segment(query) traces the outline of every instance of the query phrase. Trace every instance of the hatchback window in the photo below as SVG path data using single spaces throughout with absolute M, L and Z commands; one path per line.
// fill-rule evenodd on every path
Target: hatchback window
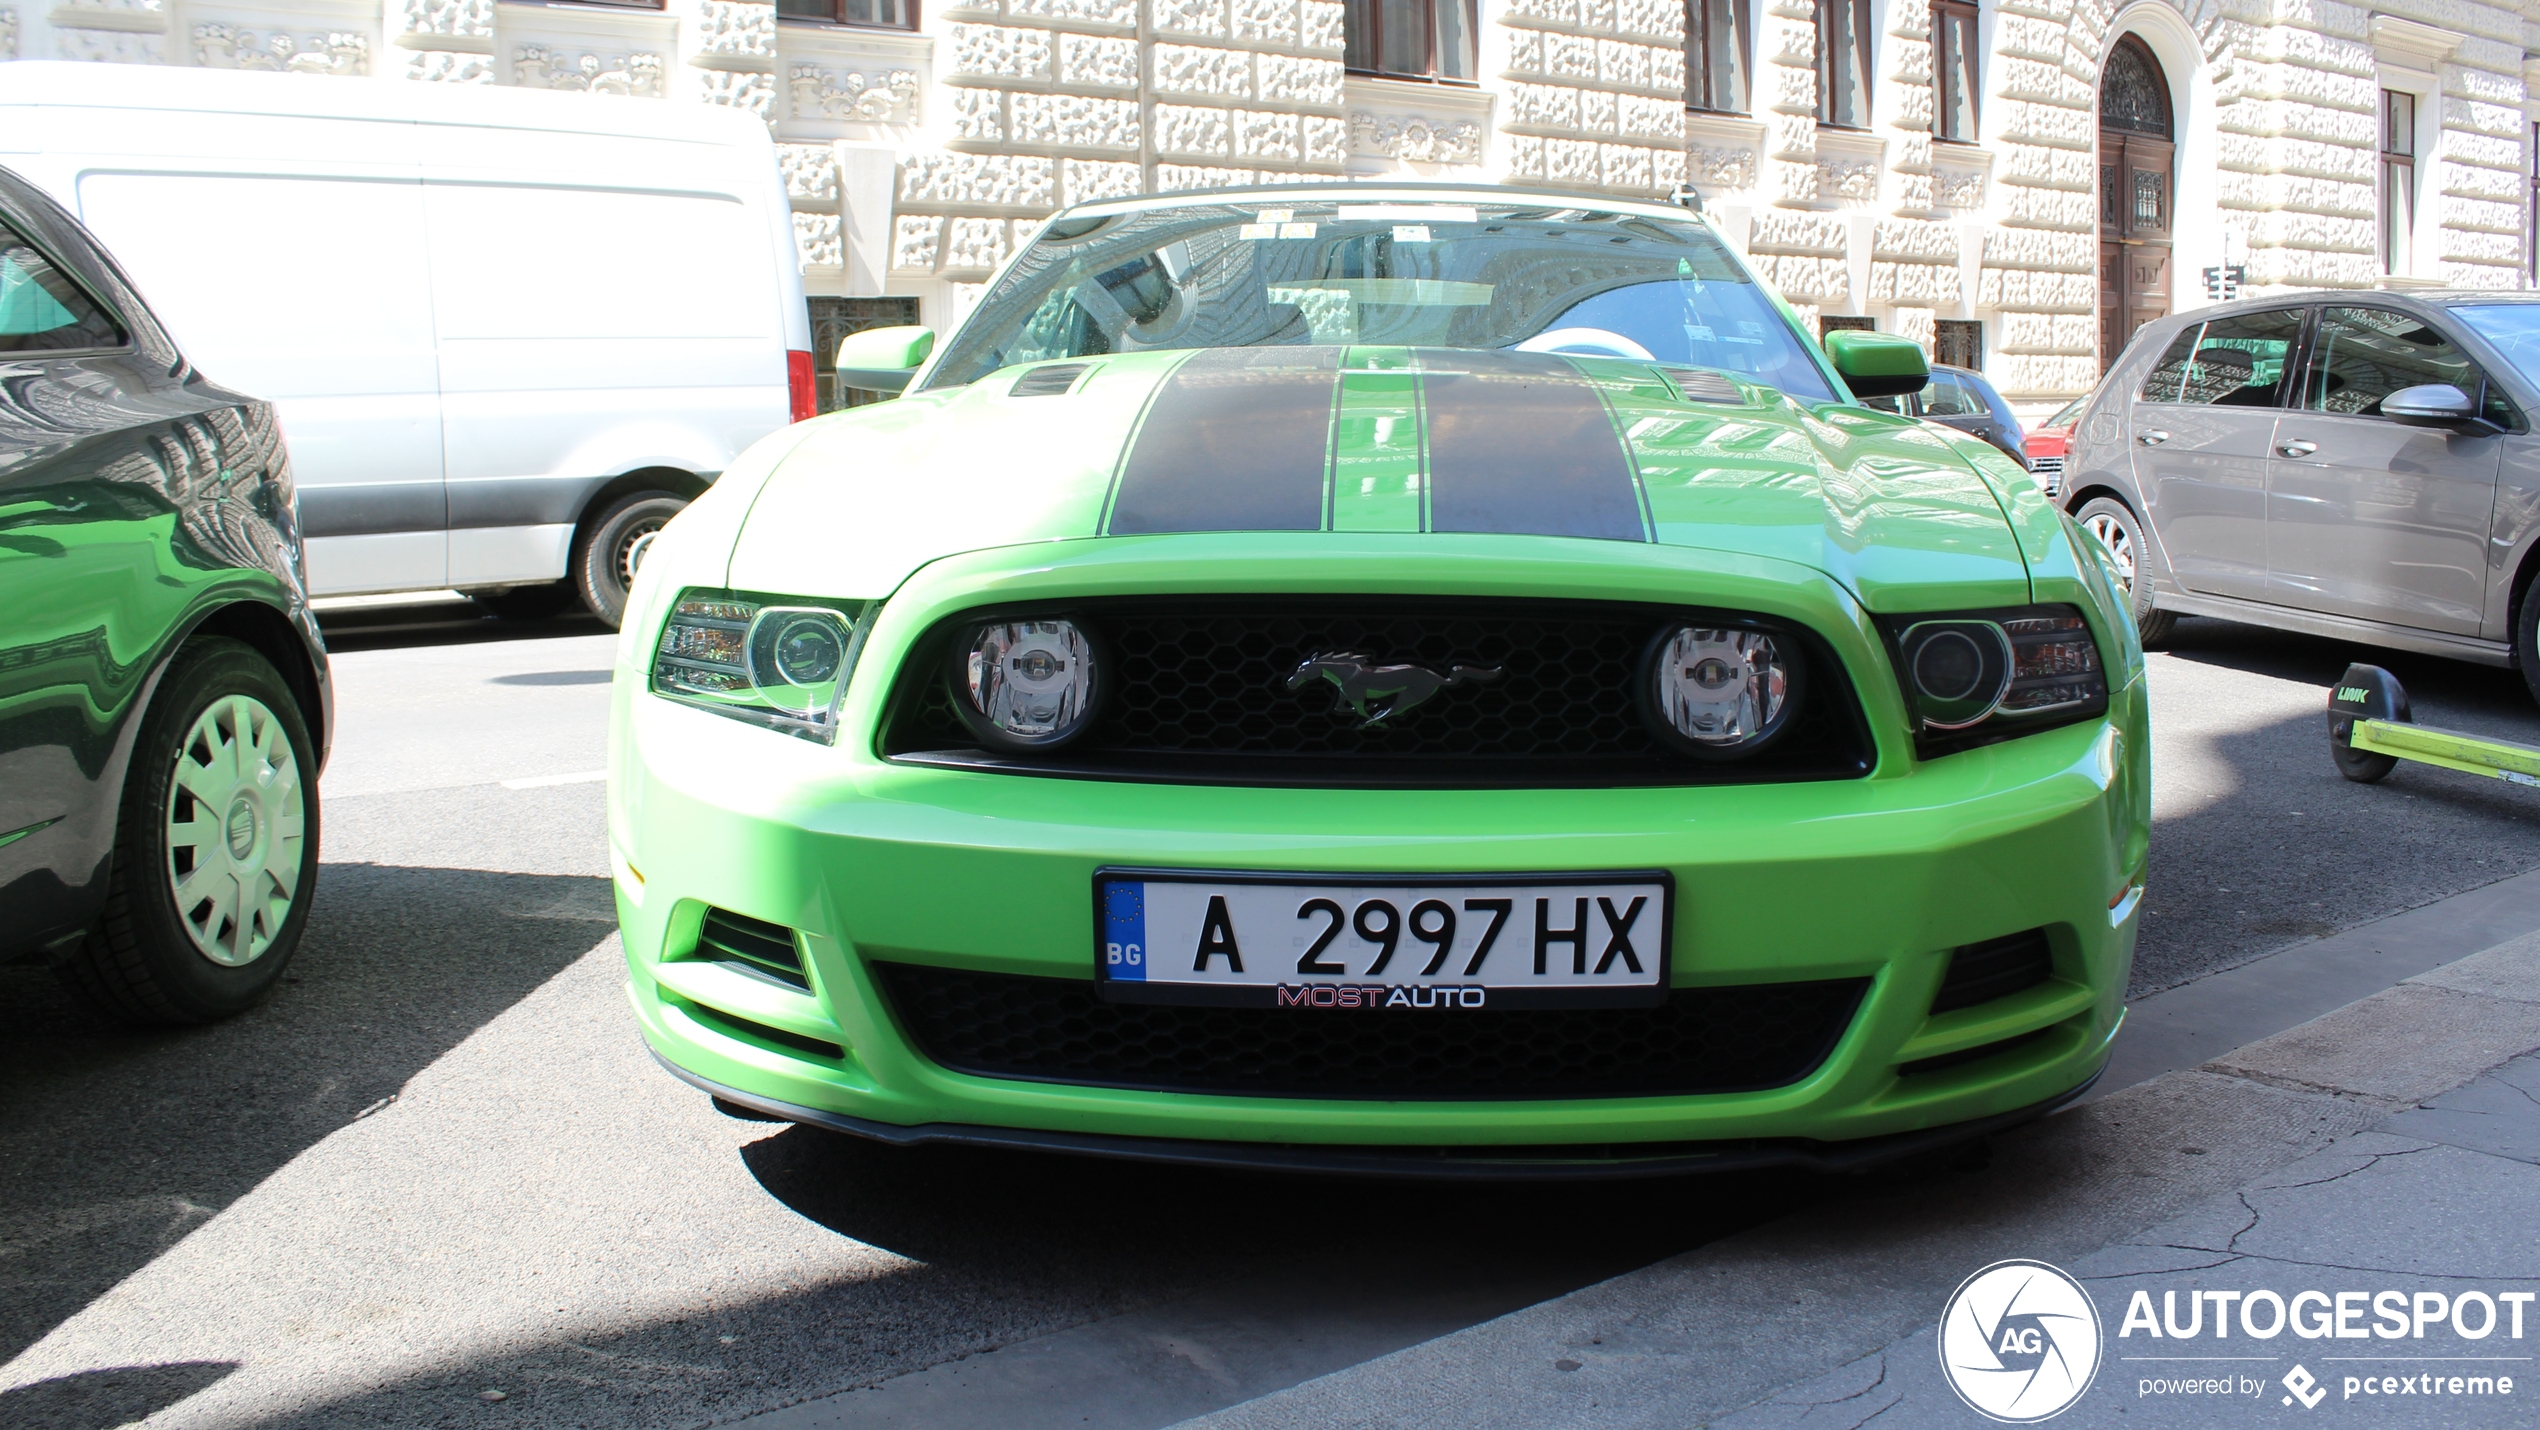
M 12 229 L 0 224 L 0 352 L 66 351 L 120 347 L 124 337 L 110 318 L 42 254 Z
M 1934 374 L 1924 393 L 1924 415 L 1932 417 L 1963 417 L 1987 415 L 1987 409 L 1962 380 L 1947 374 Z
M 2403 388 L 2425 384 L 2450 384 L 2474 396 L 2480 393 L 2482 376 L 2470 358 L 2442 334 L 2411 315 L 2381 309 L 2333 308 L 2323 310 L 2301 405 L 2308 410 L 2347 415 L 2380 416 L 2382 398 Z
M 2216 319 L 2184 329 L 2165 352 L 2146 381 L 2141 397 L 2144 402 L 2265 407 L 2278 406 L 2286 360 L 2300 331 L 2302 314 L 2300 309 L 2282 309 Z

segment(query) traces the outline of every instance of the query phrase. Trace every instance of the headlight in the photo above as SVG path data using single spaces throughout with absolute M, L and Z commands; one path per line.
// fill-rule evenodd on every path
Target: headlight
M 2107 709 L 2107 684 L 2099 647 L 2077 606 L 2055 605 L 1988 611 L 1884 618 L 1897 654 L 1900 680 L 1927 754 L 2094 716 Z
M 1787 729 L 1800 700 L 1803 663 L 1791 638 L 1754 628 L 1683 626 L 1662 633 L 1652 645 L 1642 680 L 1653 727 L 1686 753 L 1705 759 L 1735 759 L 1759 751 Z
M 650 689 L 665 697 L 828 744 L 835 740 L 838 708 L 866 626 L 869 603 L 818 604 L 787 598 L 692 588 L 678 597 L 656 649 Z
M 953 650 L 954 668 L 949 672 L 957 710 L 985 744 L 1008 751 L 1047 751 L 1067 744 L 1088 729 L 1101 695 L 1099 659 L 1087 631 L 1066 619 L 991 621 L 973 626 Z

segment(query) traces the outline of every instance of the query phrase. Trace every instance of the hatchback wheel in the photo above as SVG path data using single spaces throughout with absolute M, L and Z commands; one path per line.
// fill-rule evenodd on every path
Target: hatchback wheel
M 2148 649 L 2167 636 L 2176 622 L 2174 613 L 2154 608 L 2149 581 L 2139 574 L 2141 565 L 2148 559 L 2148 547 L 2138 518 L 2123 502 L 2101 496 L 2084 504 L 2075 515 L 2077 523 L 2105 546 L 2112 558 L 2123 591 L 2129 600 L 2142 644 Z
M 607 509 L 588 529 L 576 553 L 573 576 L 587 607 L 612 629 L 621 623 L 634 576 L 655 535 L 688 504 L 685 499 L 667 492 L 648 492 L 624 498 Z
M 278 672 L 252 647 L 224 638 L 200 638 L 182 649 L 141 721 L 119 811 L 108 899 L 102 924 L 56 969 L 70 986 L 115 1016 L 135 1023 L 203 1023 L 240 1012 L 267 998 L 290 962 L 306 922 L 318 863 L 319 819 L 312 742 L 292 693 Z

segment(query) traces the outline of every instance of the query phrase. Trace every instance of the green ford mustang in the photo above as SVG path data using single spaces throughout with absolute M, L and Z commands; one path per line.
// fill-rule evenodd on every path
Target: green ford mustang
M 1234 192 L 1086 205 L 1053 219 L 940 347 L 921 329 L 856 334 L 839 354 L 850 379 L 906 395 L 789 428 L 756 446 L 647 553 L 617 656 L 609 829 L 634 1010 L 662 1063 L 731 1106 L 898 1142 L 949 1140 L 1342 1171 L 1536 1174 L 1865 1163 L 2034 1115 L 2076 1095 L 2102 1067 L 2121 1017 L 2150 820 L 2143 662 L 2103 557 L 1992 447 L 1860 405 L 1922 384 L 1923 359 L 1902 339 L 1839 334 L 1829 358 L 1704 221 L 1676 208 L 1512 190 L 1353 186 Z

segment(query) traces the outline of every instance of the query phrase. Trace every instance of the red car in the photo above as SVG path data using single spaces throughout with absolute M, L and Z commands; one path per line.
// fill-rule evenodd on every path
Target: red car
M 2023 444 L 2033 475 L 2049 499 L 2060 498 L 2064 464 L 2072 433 L 2072 429 L 2088 399 L 2084 396 L 2069 403 L 2026 434 Z

